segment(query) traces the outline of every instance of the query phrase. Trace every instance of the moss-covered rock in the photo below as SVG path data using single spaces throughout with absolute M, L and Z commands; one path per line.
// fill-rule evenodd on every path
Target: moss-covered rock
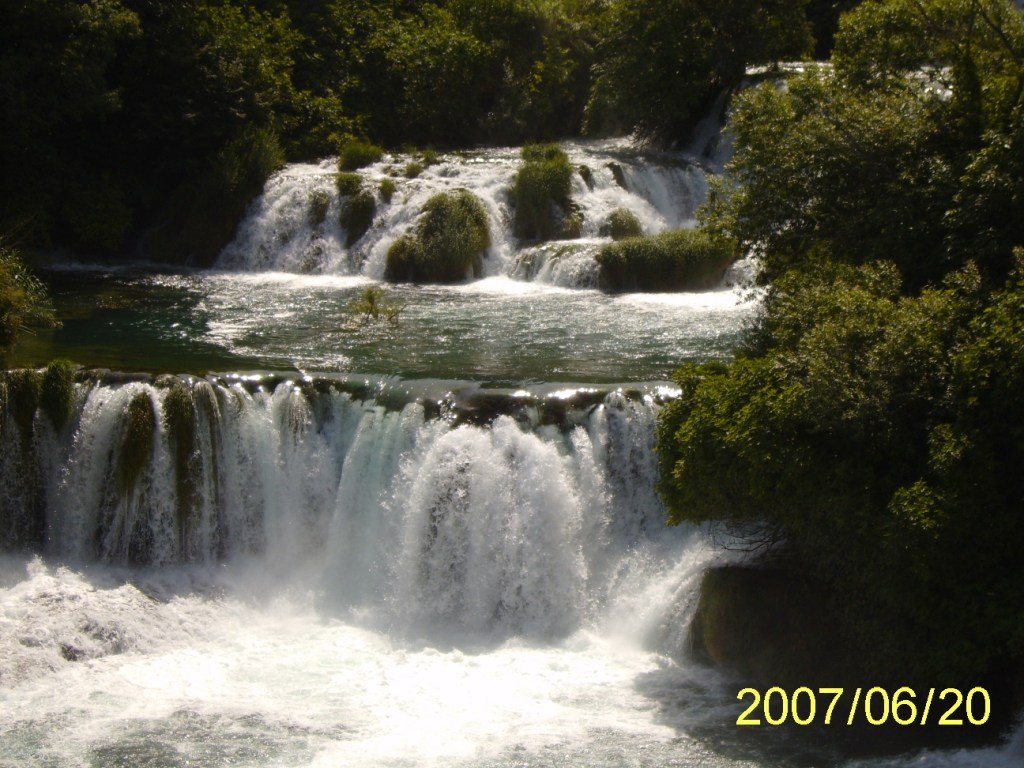
M 632 212 L 624 208 L 619 208 L 611 213 L 608 219 L 601 229 L 601 234 L 608 236 L 617 241 L 632 237 L 642 236 L 643 232 L 641 223 Z
M 409 179 L 414 179 L 421 175 L 424 169 L 424 165 L 418 161 L 412 161 L 406 165 L 403 171 L 404 176 Z
M 162 411 L 163 421 L 167 434 L 173 458 L 176 484 L 177 520 L 179 535 L 183 545 L 189 534 L 195 509 L 195 488 L 191 468 L 191 460 L 195 450 L 196 428 L 196 420 L 191 389 L 183 383 L 179 382 L 168 390 L 163 402 Z
M 10 415 L 20 431 L 23 439 L 27 441 L 31 439 L 35 414 L 40 404 L 42 377 L 38 371 L 27 369 L 10 371 L 7 375 L 7 403 Z
M 569 240 L 581 238 L 584 222 L 584 215 L 582 209 L 574 203 L 570 202 L 567 212 L 563 219 L 560 234 L 560 238 Z
M 130 400 L 124 416 L 125 420 L 118 456 L 116 474 L 118 489 L 123 497 L 129 495 L 133 490 L 152 456 L 156 426 L 156 417 L 152 401 L 147 391 L 140 391 Z
M 386 204 L 391 202 L 397 190 L 397 184 L 393 179 L 385 178 L 380 182 L 379 189 L 381 200 Z
M 344 171 L 354 171 L 380 161 L 383 156 L 383 149 L 367 141 L 356 139 L 350 139 L 340 147 L 339 156 L 339 170 Z
M 577 170 L 584 182 L 591 191 L 595 188 L 595 183 L 592 169 L 586 165 L 580 165 Z
M 364 189 L 350 197 L 343 203 L 340 218 L 340 222 L 346 232 L 346 246 L 351 247 L 362 238 L 372 225 L 376 211 L 376 200 L 372 193 Z
M 691 624 L 689 639 L 693 653 L 715 665 L 735 671 L 752 683 L 794 687 L 812 685 L 837 685 L 843 671 L 851 666 L 837 631 L 838 621 L 828 608 L 828 597 L 824 590 L 808 580 L 781 571 L 733 566 L 709 569 L 702 581 L 697 609 Z
M 621 166 L 617 163 L 608 163 L 607 168 L 611 171 L 616 184 L 623 189 L 627 189 L 625 174 Z
M 482 259 L 491 242 L 487 214 L 481 202 L 468 191 L 460 190 L 453 193 L 438 194 L 428 200 L 414 234 L 401 237 L 388 250 L 385 278 L 392 281 L 429 282 L 449 283 L 462 281 L 471 273 L 477 277 L 482 271 Z
M 315 190 L 310 197 L 309 216 L 309 225 L 315 228 L 323 224 L 327 216 L 331 201 L 330 195 L 325 190 Z
M 604 246 L 597 256 L 601 286 L 607 290 L 661 292 L 710 290 L 720 285 L 729 266 L 736 258 L 736 248 L 732 241 L 698 230 L 679 230 L 648 237 L 634 237 Z
M 803 574 L 787 570 L 733 565 L 709 569 L 702 580 L 697 607 L 689 629 L 690 652 L 697 658 L 739 677 L 738 687 L 748 685 L 763 692 L 774 685 L 790 692 L 800 688 L 840 687 L 848 689 L 845 700 L 848 711 L 853 689 L 868 682 L 893 692 L 902 686 L 926 691 L 935 678 L 914 679 L 905 660 L 889 657 L 889 638 L 880 635 L 867 649 L 848 623 L 857 619 L 843 614 L 835 596 L 817 582 Z M 968 689 L 976 685 L 984 686 L 992 697 L 992 716 L 985 728 L 972 728 L 970 732 L 936 725 L 935 718 L 925 727 L 904 728 L 890 720 L 884 727 L 871 726 L 862 715 L 849 727 L 843 714 L 843 729 L 818 731 L 787 724 L 796 739 L 810 738 L 820 747 L 821 738 L 834 739 L 834 746 L 846 754 L 886 754 L 924 747 L 950 747 L 991 742 L 1004 736 L 1019 708 L 1022 685 L 1021 667 L 1010 664 L 989 674 L 967 680 L 951 677 L 941 684 Z M 764 719 L 763 704 L 751 717 Z M 820 719 L 823 701 L 818 697 Z
M 74 412 L 74 376 L 75 368 L 74 364 L 66 360 L 54 360 L 47 366 L 42 375 L 40 390 L 40 406 L 53 425 L 54 429 L 59 432 L 67 424 Z
M 522 149 L 523 164 L 515 177 L 512 193 L 512 200 L 515 211 L 515 233 L 518 238 L 531 240 L 546 240 L 557 236 L 562 230 L 563 222 L 569 212 L 573 170 L 565 153 L 557 144 L 529 145 Z

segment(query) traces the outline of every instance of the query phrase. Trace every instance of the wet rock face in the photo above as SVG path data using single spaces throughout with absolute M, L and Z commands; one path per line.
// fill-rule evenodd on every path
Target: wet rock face
M 849 661 L 838 636 L 837 622 L 827 606 L 827 595 L 823 589 L 799 577 L 779 571 L 737 566 L 727 566 L 708 570 L 702 583 L 698 605 L 690 630 L 690 644 L 694 653 L 714 665 L 732 670 L 754 683 L 796 687 L 816 684 L 835 685 L 837 677 L 845 676 Z

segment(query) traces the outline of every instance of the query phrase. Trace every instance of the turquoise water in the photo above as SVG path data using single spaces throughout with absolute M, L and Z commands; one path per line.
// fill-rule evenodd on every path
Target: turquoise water
M 667 380 L 682 361 L 728 358 L 753 310 L 740 293 L 728 290 L 707 293 L 611 296 L 597 291 L 559 288 L 498 277 L 456 287 L 383 286 L 389 300 L 403 307 L 396 325 L 383 320 L 363 324 L 349 309 L 349 303 L 374 282 L 361 277 L 196 272 L 186 273 L 74 269 L 47 274 L 63 327 L 25 340 L 8 364 L 39 365 L 54 357 L 67 357 L 85 366 L 157 372 L 198 373 L 247 370 L 353 372 L 420 378 L 464 379 L 496 384 L 551 381 L 599 383 Z

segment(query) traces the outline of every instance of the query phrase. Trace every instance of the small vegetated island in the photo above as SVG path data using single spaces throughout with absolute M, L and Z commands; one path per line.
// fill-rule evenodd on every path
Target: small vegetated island
M 715 765 L 834 762 L 928 749 L 927 759 L 1012 765 L 1024 700 L 1024 11 L 1012 0 L 438 0 L 434 2 L 165 0 L 57 0 L 4 4 L 0 66 L 0 548 L 19 575 L 0 581 L 0 679 L 12 693 L 0 703 L 0 751 L 22 765 L 169 763 L 201 755 L 228 766 L 244 740 L 254 762 L 384 764 L 416 754 L 377 711 L 432 723 L 436 760 L 503 765 L 524 752 L 569 765 L 626 762 L 657 766 L 695 758 L 683 731 Z M 706 719 L 744 687 L 912 690 L 985 689 L 990 711 L 978 726 L 854 722 L 740 730 L 732 718 Z M 127 721 L 104 706 L 139 669 L 212 642 L 234 658 L 238 674 L 207 659 L 235 708 L 168 686 L 169 711 Z M 71 683 L 74 664 L 100 658 L 84 708 L 57 712 L 38 692 Z M 471 693 L 485 670 L 523 702 L 439 697 L 431 680 L 460 678 Z M 623 709 L 599 709 L 584 684 L 600 665 Z M 268 579 L 307 613 L 252 605 Z M 264 708 L 243 698 L 265 662 L 273 701 Z M 519 744 L 543 707 L 557 743 Z M 410 704 L 389 681 L 417 675 Z M 283 724 L 311 695 L 315 713 Z M 320 693 L 344 678 L 345 702 Z

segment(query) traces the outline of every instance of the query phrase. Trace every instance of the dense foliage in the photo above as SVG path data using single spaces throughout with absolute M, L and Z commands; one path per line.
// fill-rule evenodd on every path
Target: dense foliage
M 603 247 L 596 258 L 600 268 L 600 282 L 603 288 L 615 291 L 654 291 L 658 292 L 707 290 L 719 286 L 728 267 L 735 259 L 734 242 L 699 230 L 682 229 L 648 237 L 630 237 Z
M 745 65 L 810 50 L 803 3 L 735 1 L 723 3 L 570 0 L 325 0 L 321 2 L 213 0 L 0 0 L 0 163 L 0 231 L 26 247 L 67 247 L 91 255 L 137 254 L 182 262 L 206 263 L 231 234 L 241 208 L 280 162 L 342 153 L 342 165 L 350 169 L 375 157 L 376 147 L 510 144 L 579 134 L 588 102 L 593 128 L 607 129 L 595 115 L 613 116 L 614 129 L 678 142 L 710 97 L 737 83 Z M 815 0 L 808 13 L 823 40 L 831 33 L 833 3 Z
M 813 43 L 804 0 L 722 0 L 710 3 L 697 0 L 630 0 L 612 3 L 605 19 L 605 35 L 601 46 L 596 85 L 587 108 L 588 131 L 595 133 L 617 132 L 636 128 L 641 134 L 663 141 L 684 140 L 699 118 L 706 114 L 716 98 L 740 84 L 748 64 L 800 57 L 810 53 Z
M 871 0 L 843 19 L 831 68 L 794 78 L 786 89 L 767 84 L 743 97 L 735 115 L 736 156 L 728 180 L 712 203 L 708 224 L 760 252 L 770 285 L 761 315 L 736 363 L 685 367 L 677 374 L 683 397 L 664 411 L 659 434 L 664 494 L 673 521 L 722 521 L 827 585 L 867 649 L 861 661 L 876 671 L 965 681 L 1024 661 L 1024 487 L 1019 470 L 1024 451 L 1024 253 L 1024 175 L 1012 152 L 1024 142 L 1024 16 L 1007 0 Z
M 57 323 L 53 306 L 44 286 L 28 268 L 15 250 L 0 245 L 0 357 L 15 344 L 20 334 L 43 328 L 54 327 Z

